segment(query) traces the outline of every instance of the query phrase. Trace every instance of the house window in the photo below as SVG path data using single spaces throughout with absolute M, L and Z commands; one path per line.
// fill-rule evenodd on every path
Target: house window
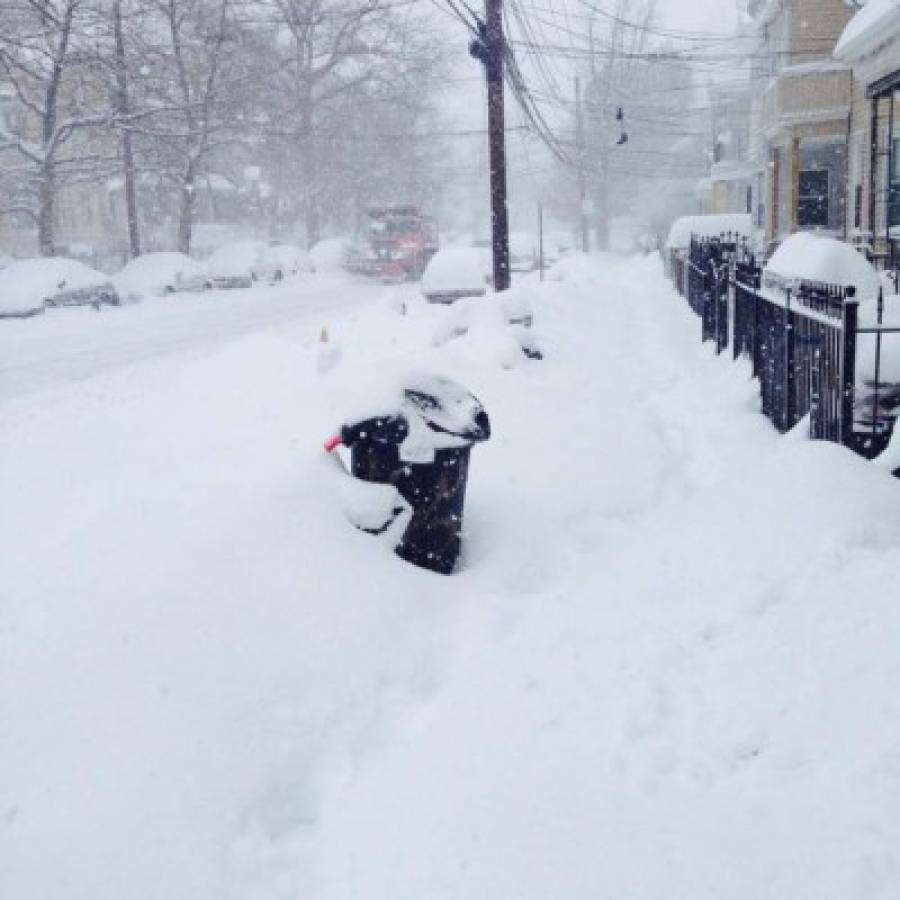
M 829 171 L 825 168 L 820 170 L 800 170 L 799 175 L 799 187 L 797 217 L 798 225 L 801 229 L 820 228 L 827 228 L 829 223 Z
M 855 187 L 854 196 L 854 227 L 857 229 L 861 229 L 862 225 L 862 212 L 863 188 L 861 184 L 857 184 Z
M 752 214 L 753 210 L 752 193 L 752 186 L 747 185 L 745 191 L 745 199 L 746 205 L 745 210 L 747 214 Z

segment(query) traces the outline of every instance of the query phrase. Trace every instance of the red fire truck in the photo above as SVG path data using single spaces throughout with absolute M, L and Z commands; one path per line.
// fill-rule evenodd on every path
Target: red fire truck
M 375 277 L 389 283 L 420 279 L 428 262 L 438 249 L 438 230 L 435 221 L 422 215 L 417 207 L 408 204 L 367 208 L 363 235 L 357 250 L 350 258 L 348 266 L 355 273 Z

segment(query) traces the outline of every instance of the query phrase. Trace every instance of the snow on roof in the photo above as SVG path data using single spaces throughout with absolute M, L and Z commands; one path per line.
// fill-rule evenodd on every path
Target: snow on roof
M 896 36 L 900 25 L 900 0 L 870 0 L 864 7 L 857 12 L 846 26 L 837 43 L 833 55 L 837 59 L 849 61 L 857 59 Z
M 849 244 L 842 241 L 805 232 L 800 232 L 789 237 L 778 247 L 765 268 L 765 273 L 771 273 L 785 279 L 796 279 L 855 287 L 859 299 L 867 299 L 877 296 L 880 283 L 878 273 L 862 255 Z
M 666 243 L 666 248 L 675 249 L 687 248 L 690 244 L 691 236 L 696 235 L 702 237 L 714 237 L 730 232 L 749 238 L 753 232 L 752 216 L 748 214 L 718 214 L 716 215 L 705 215 L 687 216 L 677 219 L 671 227 Z
M 781 7 L 783 0 L 749 0 L 747 11 L 749 16 L 757 23 L 761 25 L 768 23 L 773 19 Z

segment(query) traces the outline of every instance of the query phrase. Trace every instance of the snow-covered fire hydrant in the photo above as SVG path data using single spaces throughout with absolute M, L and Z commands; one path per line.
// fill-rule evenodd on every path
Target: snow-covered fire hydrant
M 408 380 L 400 391 L 396 410 L 347 424 L 325 446 L 329 452 L 342 445 L 350 449 L 350 473 L 356 479 L 394 489 L 371 493 L 376 504 L 354 521 L 357 526 L 377 535 L 384 532 L 399 518 L 405 515 L 407 524 L 394 550 L 401 558 L 416 565 L 443 574 L 452 574 L 459 556 L 464 503 L 471 446 L 490 438 L 490 421 L 479 400 L 455 382 L 443 378 L 427 377 Z

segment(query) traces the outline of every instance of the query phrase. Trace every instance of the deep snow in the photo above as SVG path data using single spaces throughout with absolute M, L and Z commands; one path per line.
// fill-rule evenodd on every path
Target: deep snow
M 658 259 L 564 260 L 544 287 L 525 288 L 544 362 L 527 361 L 494 309 L 429 307 L 410 288 L 306 287 L 308 307 L 291 307 L 282 288 L 240 297 L 174 298 L 101 316 L 20 322 L 0 343 L 16 386 L 2 395 L 0 464 L 0 894 L 6 900 L 97 900 L 337 898 L 683 898 L 715 900 L 892 898 L 900 896 L 900 615 L 895 598 L 900 559 L 900 483 L 835 446 L 776 436 L 762 416 L 746 366 L 715 358 L 698 340 L 699 324 L 663 279 Z M 463 569 L 448 579 L 407 567 L 379 540 L 354 530 L 341 514 L 342 473 L 319 445 L 356 406 L 364 387 L 422 369 L 459 380 L 481 398 L 492 418 L 492 439 L 472 451 Z M 192 344 L 172 309 L 215 332 Z M 70 359 L 75 336 L 100 364 L 78 368 Z M 321 367 L 321 328 L 328 328 L 333 365 Z M 139 359 L 125 364 L 129 322 Z M 53 346 L 68 363 L 50 373 Z

